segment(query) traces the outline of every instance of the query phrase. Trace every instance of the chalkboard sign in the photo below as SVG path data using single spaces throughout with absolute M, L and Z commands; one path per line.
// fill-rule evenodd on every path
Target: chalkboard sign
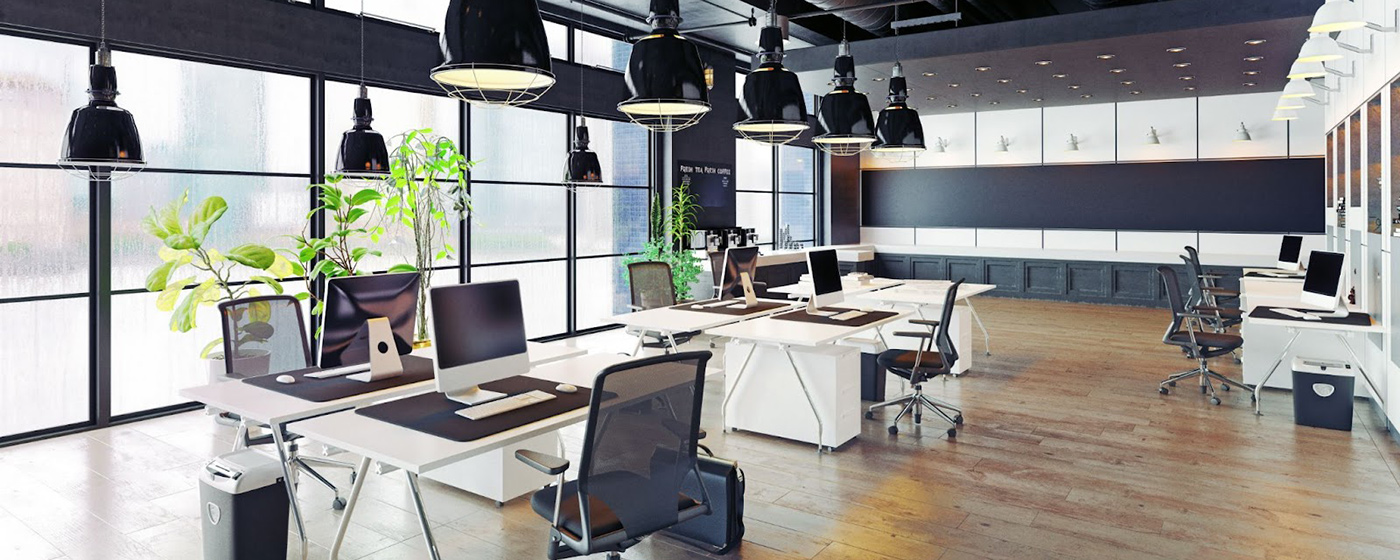
M 678 160 L 677 186 L 688 181 L 690 192 L 696 196 L 701 209 L 697 214 L 697 229 L 707 229 L 736 226 L 736 202 L 734 169 L 733 165 L 696 161 Z

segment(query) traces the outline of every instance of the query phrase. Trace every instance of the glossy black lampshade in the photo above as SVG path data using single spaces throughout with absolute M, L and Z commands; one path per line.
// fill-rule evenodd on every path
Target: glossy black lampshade
M 704 68 L 698 47 L 678 33 L 677 27 L 681 21 L 677 0 L 652 0 L 648 21 L 653 27 L 652 32 L 636 42 L 633 46 L 624 78 L 631 94 L 630 98 L 617 105 L 618 109 L 639 125 L 658 132 L 673 132 L 695 124 L 710 108 Z
M 926 149 L 922 125 L 917 111 L 907 106 L 907 83 L 902 74 L 902 66 L 896 63 L 894 74 L 890 80 L 889 105 L 879 113 L 876 129 L 877 140 L 871 151 L 885 155 L 916 154 Z
M 781 29 L 776 26 L 775 16 L 771 12 L 769 25 L 761 30 L 760 41 L 762 51 L 760 55 L 761 65 L 746 77 L 742 91 L 741 104 L 747 118 L 735 124 L 734 128 L 744 138 L 770 144 L 784 144 L 793 140 L 810 127 L 805 99 L 798 77 L 782 65 L 782 42 Z
M 876 141 L 875 130 L 876 126 L 867 96 L 855 90 L 855 64 L 849 53 L 849 45 L 843 41 L 835 65 L 834 89 L 821 99 L 818 109 L 818 134 L 812 141 L 823 151 L 838 156 L 856 155 L 868 148 Z
M 444 62 L 432 70 L 431 77 L 453 97 L 473 103 L 499 105 L 522 105 L 536 100 L 555 83 L 547 39 L 536 0 L 450 0 L 440 41 Z
M 58 164 L 76 174 L 104 179 L 116 178 L 137 172 L 146 165 L 137 127 L 132 114 L 116 105 L 117 87 L 116 73 L 110 62 L 110 54 L 103 45 L 98 52 L 98 63 L 90 66 L 89 104 L 73 111 L 64 135 L 61 157 Z
M 370 127 L 373 119 L 371 102 L 366 93 L 364 86 L 361 86 L 361 92 L 354 102 L 354 126 L 343 133 L 338 153 L 336 166 L 337 172 L 349 176 L 382 176 L 389 174 L 389 156 L 383 136 Z
M 602 183 L 602 172 L 600 162 L 596 153 L 589 150 L 589 133 L 586 124 L 581 122 L 575 129 L 575 136 L 573 148 L 568 155 L 564 182 L 576 184 L 587 183 Z

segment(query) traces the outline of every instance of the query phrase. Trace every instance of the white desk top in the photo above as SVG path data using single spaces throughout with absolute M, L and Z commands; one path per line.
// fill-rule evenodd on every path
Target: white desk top
M 1373 333 L 1382 332 L 1383 328 L 1373 317 L 1369 326 L 1329 323 L 1321 321 L 1313 321 L 1301 319 L 1286 319 L 1258 318 L 1246 316 L 1244 321 L 1254 325 L 1306 329 L 1331 331 Z
M 896 303 L 920 305 L 943 305 L 947 289 L 952 283 L 947 281 L 935 281 L 917 280 L 908 282 L 903 286 L 862 294 L 859 298 L 886 303 Z M 996 285 L 986 284 L 974 284 L 964 283 L 958 289 L 957 300 L 961 301 L 996 289 Z
M 759 302 L 777 303 L 785 306 L 775 309 L 759 311 L 746 315 L 732 315 L 687 309 L 683 307 L 669 307 L 652 309 L 608 317 L 607 322 L 619 324 L 629 327 L 671 333 L 708 330 L 712 328 L 788 310 L 799 304 L 784 300 L 760 299 Z
M 817 346 L 829 344 L 865 331 L 877 328 L 910 315 L 908 311 L 896 312 L 890 317 L 858 327 L 809 323 L 776 319 L 772 317 L 765 317 L 707 330 L 707 334 L 743 340 L 801 346 Z
M 179 396 L 236 414 L 251 420 L 273 424 L 289 422 L 421 392 L 433 387 L 433 381 L 429 380 L 326 402 L 314 402 L 269 390 L 236 380 L 180 389 Z M 530 342 L 526 344 L 533 365 L 557 361 L 565 358 L 584 354 L 586 351 L 557 343 L 542 343 Z M 414 355 L 431 359 L 436 355 L 430 348 L 415 350 Z
M 857 295 L 902 285 L 906 281 L 893 279 L 877 278 L 872 278 L 869 284 L 861 284 L 845 275 L 841 277 L 843 292 L 847 295 Z M 809 297 L 814 289 L 811 281 L 800 281 L 793 284 L 776 287 L 768 287 L 768 292 L 785 294 L 791 297 Z

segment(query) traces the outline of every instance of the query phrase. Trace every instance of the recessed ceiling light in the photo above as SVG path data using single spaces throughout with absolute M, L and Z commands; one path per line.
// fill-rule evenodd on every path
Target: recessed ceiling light
M 1181 76 L 1180 75 L 1179 80 L 1185 81 L 1189 81 L 1194 79 L 1194 76 L 1187 75 L 1185 76 Z
M 992 68 L 988 66 L 977 66 L 979 67 L 975 67 L 975 70 L 979 72 L 984 72 L 988 71 Z
M 1110 60 L 1116 57 L 1112 54 L 1101 54 L 1096 57 L 1100 60 Z
M 1019 94 L 1025 94 L 1029 91 L 1026 89 L 1018 89 L 1016 92 Z
M 1052 74 L 1052 78 L 1062 79 L 1067 77 L 1067 74 L 1061 73 Z
M 1136 83 L 1132 80 L 1126 80 L 1121 82 L 1120 83 L 1125 86 L 1130 86 Z
M 999 105 L 1000 102 L 998 101 L 992 101 L 991 100 L 990 105 Z
M 1072 84 L 1067 87 L 1072 90 L 1077 90 L 1081 88 L 1081 85 L 1076 84 Z
M 952 88 L 956 88 L 960 86 L 960 84 L 958 83 L 950 83 L 949 82 L 948 87 Z
M 946 106 L 949 108 L 956 108 L 959 106 L 955 103 L 953 103 Z
M 933 77 L 937 76 L 937 73 L 933 72 L 925 72 L 921 74 L 925 77 Z
M 1183 89 L 1186 91 L 1196 91 L 1197 88 L 1194 86 L 1188 86 Z
M 1254 87 L 1258 85 L 1257 83 L 1253 82 L 1245 82 L 1243 85 L 1246 87 Z
M 1254 76 L 1259 74 L 1259 71 L 1251 70 L 1249 71 L 1244 71 L 1243 74 L 1249 76 Z
M 1167 52 L 1175 54 L 1183 52 L 1187 49 L 1184 47 L 1173 47 L 1166 49 Z
M 882 77 L 876 77 L 872 79 L 874 80 L 872 81 L 879 82 L 883 82 L 885 79 Z
M 1133 90 L 1129 92 L 1132 95 L 1140 95 L 1142 92 L 1138 90 Z
M 1173 64 L 1173 67 L 1178 68 L 1185 68 L 1191 66 L 1191 62 L 1179 62 Z
M 1251 46 L 1256 46 L 1261 45 L 1267 43 L 1267 39 L 1254 39 L 1248 40 L 1244 43 Z
M 975 98 L 977 97 L 980 97 L 982 94 L 978 92 L 975 92 L 970 95 Z
M 1125 68 L 1113 68 L 1115 69 L 1110 69 L 1110 73 L 1119 74 L 1123 73 L 1127 71 Z
M 1257 56 L 1252 56 L 1246 57 L 1242 60 L 1249 62 L 1257 62 L 1263 60 L 1264 57 L 1255 55 Z
M 936 99 L 935 98 L 934 96 L 928 96 L 927 99 L 928 100 L 932 101 Z
M 1053 63 L 1052 62 L 1051 60 L 1039 60 L 1041 61 L 1036 61 L 1035 64 L 1039 66 L 1047 66 Z
M 1043 98 L 1035 98 L 1031 101 L 1036 102 L 1042 102 L 1043 100 Z
M 1088 99 L 1092 97 L 1092 95 L 1087 93 L 1082 95 L 1081 94 L 1081 98 Z
M 1011 80 L 1007 78 L 1004 78 L 996 80 L 998 84 L 1006 84 L 1011 82 Z

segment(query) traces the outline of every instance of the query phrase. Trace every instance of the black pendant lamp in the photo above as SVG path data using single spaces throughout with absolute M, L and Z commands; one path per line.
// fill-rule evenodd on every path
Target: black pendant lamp
M 568 154 L 565 172 L 564 182 L 571 185 L 588 184 L 598 184 L 602 182 L 602 172 L 600 162 L 597 154 L 589 150 L 589 133 L 586 122 L 586 118 L 580 115 L 574 134 L 573 148 Z M 585 91 L 584 74 L 580 71 L 579 86 L 579 111 L 583 106 L 583 92 Z M 579 14 L 580 25 L 582 22 L 582 11 L 580 7 Z
M 770 4 L 767 24 L 760 32 L 759 66 L 746 77 L 742 92 L 741 103 L 747 118 L 735 124 L 733 128 L 744 138 L 772 145 L 786 144 L 799 137 L 802 133 L 810 128 L 804 95 L 797 76 L 783 66 L 782 32 L 778 24 L 775 8 L 776 1 Z
M 519 106 L 538 100 L 555 82 L 546 35 L 536 0 L 450 0 L 440 41 L 444 62 L 431 71 L 431 77 L 451 96 L 460 100 L 482 105 Z
M 73 111 L 64 135 L 62 150 L 58 165 L 83 179 L 114 180 L 125 178 L 142 170 L 146 165 L 139 135 L 133 116 L 115 104 L 115 98 L 119 95 L 115 70 L 111 63 L 111 53 L 105 41 L 105 0 L 101 4 L 101 37 L 96 54 L 97 62 L 89 67 L 89 104 Z
M 877 155 L 897 157 L 912 157 L 926 149 L 922 125 L 917 111 L 907 105 L 907 84 L 900 63 L 896 62 L 890 81 L 890 91 L 888 99 L 889 105 L 880 111 L 876 127 L 877 141 L 870 150 Z
M 358 97 L 354 101 L 353 127 L 343 133 L 338 153 L 336 166 L 337 172 L 350 177 L 371 177 L 375 178 L 387 176 L 389 172 L 389 156 L 383 136 L 370 127 L 373 120 L 372 107 L 364 80 L 364 51 L 365 45 L 363 0 L 361 0 L 360 21 L 360 34 L 361 80 Z
M 850 53 L 850 44 L 843 39 L 839 46 L 838 55 L 835 61 L 834 89 L 821 99 L 818 109 L 818 135 L 812 139 L 818 148 L 834 156 L 847 156 L 856 155 L 866 150 L 876 141 L 875 123 L 867 96 L 855 90 L 856 77 L 854 60 Z
M 632 97 L 617 105 L 618 110 L 628 116 L 631 121 L 655 132 L 674 132 L 695 125 L 710 109 L 705 73 L 698 48 L 676 30 L 682 20 L 679 14 L 678 0 L 651 0 L 650 11 L 647 21 L 653 28 L 651 33 L 637 41 L 633 46 L 624 78 Z

